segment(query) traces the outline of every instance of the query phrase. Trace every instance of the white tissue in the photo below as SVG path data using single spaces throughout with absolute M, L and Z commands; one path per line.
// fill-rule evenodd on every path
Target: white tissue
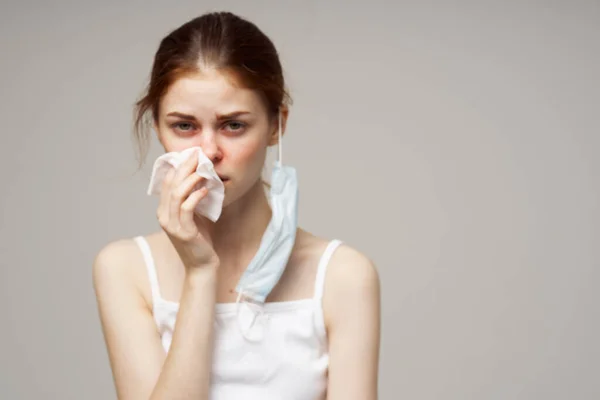
M 157 158 L 154 164 L 147 193 L 150 195 L 160 195 L 162 183 L 169 169 L 176 168 L 182 163 L 188 159 L 192 152 L 196 151 L 199 157 L 198 166 L 195 173 L 207 179 L 205 181 L 197 185 L 195 189 L 206 186 L 208 190 L 207 196 L 200 201 L 197 206 L 195 211 L 199 214 L 204 216 L 214 223 L 221 215 L 224 197 L 224 184 L 215 172 L 213 164 L 210 160 L 202 151 L 200 147 L 192 147 L 180 152 L 171 152 L 164 154 Z

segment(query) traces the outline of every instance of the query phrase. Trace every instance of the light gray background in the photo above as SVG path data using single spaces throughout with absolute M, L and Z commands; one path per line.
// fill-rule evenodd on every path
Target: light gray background
M 0 399 L 110 399 L 115 397 L 92 289 L 91 264 L 97 250 L 110 241 L 159 229 L 155 219 L 156 200 L 145 195 L 152 159 L 160 154 L 156 141 L 144 170 L 135 175 L 135 153 L 130 138 L 132 104 L 144 86 L 158 42 L 170 29 L 207 10 L 231 10 L 256 22 L 278 45 L 294 101 L 284 145 L 285 161 L 297 167 L 301 183 L 300 225 L 322 236 L 340 238 L 369 255 L 379 267 L 382 283 L 383 322 L 380 381 L 380 399 L 596 399 L 600 397 L 599 294 L 600 238 L 599 219 L 600 3 L 596 1 L 397 2 L 267 1 L 3 1 L 0 11 L 1 245 Z

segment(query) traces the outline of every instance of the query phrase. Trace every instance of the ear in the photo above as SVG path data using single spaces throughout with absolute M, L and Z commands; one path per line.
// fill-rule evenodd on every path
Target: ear
M 282 118 L 281 125 L 282 130 L 281 135 L 283 136 L 286 130 L 287 121 L 289 114 L 289 110 L 288 106 L 282 105 L 280 109 L 281 110 L 279 114 L 273 118 L 272 128 L 269 142 L 269 146 L 272 146 L 278 144 L 278 140 L 279 118 Z

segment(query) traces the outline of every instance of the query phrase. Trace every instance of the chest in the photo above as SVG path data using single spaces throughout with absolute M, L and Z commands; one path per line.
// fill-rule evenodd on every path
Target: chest
M 316 252 L 309 252 L 305 251 L 293 253 L 280 279 L 266 300 L 270 302 L 293 301 L 313 297 L 317 268 L 320 254 Z M 174 301 L 179 301 L 185 277 L 185 269 L 178 259 L 163 257 L 158 260 L 157 267 L 161 290 L 164 298 Z M 239 295 L 235 290 L 244 270 L 232 265 L 225 264 L 219 270 L 217 282 L 217 303 L 234 303 Z
M 321 399 L 326 391 L 329 360 L 326 335 L 319 320 L 322 316 L 319 302 L 312 299 L 294 301 L 270 303 L 259 313 L 244 309 L 235 304 L 217 304 L 215 323 L 215 334 L 211 391 L 211 400 L 238 398 L 263 400 L 289 398 L 308 400 Z M 165 351 L 169 351 L 177 315 L 177 309 L 157 306 L 155 314 Z

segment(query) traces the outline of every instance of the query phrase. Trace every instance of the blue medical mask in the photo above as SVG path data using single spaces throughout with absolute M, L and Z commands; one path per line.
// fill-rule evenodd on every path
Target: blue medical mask
M 298 207 L 298 184 L 296 170 L 292 167 L 282 165 L 282 116 L 280 111 L 279 118 L 278 139 L 278 158 L 273 168 L 271 180 L 270 197 L 270 202 L 272 210 L 272 217 L 262 237 L 259 249 L 241 277 L 236 288 L 238 295 L 238 300 L 252 301 L 256 303 L 264 303 L 266 299 L 280 279 L 288 262 L 296 238 Z

